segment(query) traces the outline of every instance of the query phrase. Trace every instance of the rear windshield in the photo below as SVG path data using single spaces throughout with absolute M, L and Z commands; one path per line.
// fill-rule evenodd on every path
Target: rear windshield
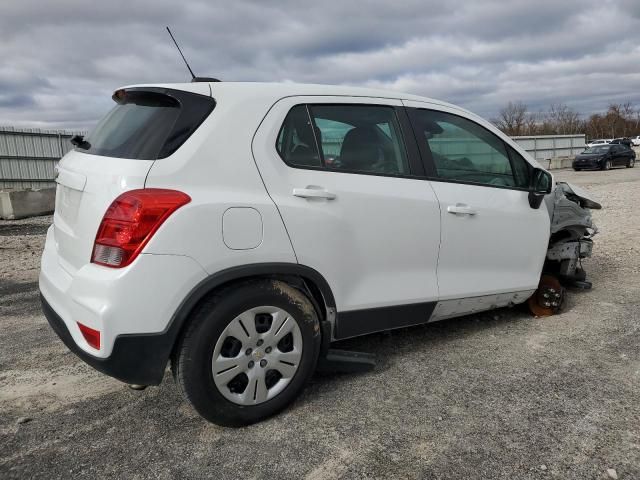
M 116 105 L 99 123 L 78 149 L 96 155 L 130 159 L 153 160 L 167 157 L 177 150 L 199 126 L 215 107 L 213 98 L 187 92 L 167 89 L 131 89 L 117 91 L 113 97 Z

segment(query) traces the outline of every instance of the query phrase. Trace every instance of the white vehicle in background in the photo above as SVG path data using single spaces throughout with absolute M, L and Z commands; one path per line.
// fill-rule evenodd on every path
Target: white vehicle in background
M 639 136 L 631 137 L 631 139 L 633 146 L 640 146 L 640 134 Z
M 87 138 L 74 137 L 74 149 L 59 162 L 54 223 L 47 233 L 39 282 L 45 316 L 66 345 L 88 364 L 129 384 L 159 385 L 169 362 L 185 396 L 202 416 L 218 424 L 234 426 L 257 422 L 283 409 L 296 397 L 318 366 L 347 356 L 328 349 L 332 341 L 533 301 L 545 312 L 559 308 L 562 292 L 553 283 L 539 289 L 542 271 L 570 280 L 579 272 L 578 261 L 591 253 L 589 208 L 599 208 L 585 193 L 566 185 L 554 189 L 553 179 L 521 147 L 482 118 L 449 103 L 396 92 L 335 86 L 216 82 L 209 81 L 186 84 L 130 86 L 113 93 L 114 107 Z
M 590 147 L 605 145 L 609 144 L 612 140 L 613 139 L 594 139 L 596 140 L 591 140 L 588 144 L 587 142 L 587 147 L 592 148 Z

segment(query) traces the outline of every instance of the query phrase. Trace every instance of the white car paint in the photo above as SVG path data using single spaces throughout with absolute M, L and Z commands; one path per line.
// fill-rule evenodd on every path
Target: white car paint
M 235 83 L 151 85 L 212 95 L 217 104 L 211 115 L 175 153 L 158 161 L 108 158 L 72 151 L 60 161 L 56 210 L 43 255 L 40 283 L 43 296 L 59 314 L 81 349 L 99 358 L 109 357 L 117 335 L 165 332 L 182 300 L 207 276 L 241 265 L 276 262 L 297 263 L 314 268 L 326 279 L 335 296 L 338 313 L 364 309 L 439 301 L 433 320 L 526 300 L 527 293 L 536 288 L 545 255 L 549 233 L 548 211 L 530 208 L 523 191 L 404 178 L 291 168 L 281 160 L 275 148 L 275 139 L 289 108 L 298 103 L 364 103 L 400 106 L 415 103 L 464 116 L 489 129 L 519 152 L 533 167 L 540 167 L 530 156 L 486 121 L 462 109 L 443 102 L 400 93 L 339 86 Z M 93 241 L 105 210 L 119 194 L 132 189 L 153 187 L 179 190 L 189 195 L 192 201 L 171 215 L 132 264 L 119 270 L 90 263 Z M 103 333 L 103 344 L 98 352 L 85 342 L 75 323 L 80 320 Z M 476 211 L 476 215 L 450 214 L 447 208 L 461 204 Z M 310 198 L 308 190 L 321 191 L 320 197 Z
M 294 105 L 304 103 L 369 103 L 402 106 L 401 100 L 365 97 L 288 97 L 274 105 L 256 134 L 253 144 L 254 156 L 270 195 L 280 210 L 299 262 L 321 272 L 332 287 L 339 312 L 360 309 L 437 300 L 438 292 L 436 273 L 440 235 L 438 202 L 430 185 L 421 180 L 290 168 L 282 161 L 274 147 L 279 130 L 287 113 Z M 314 189 L 324 192 L 335 198 L 305 198 L 294 195 L 294 189 Z
M 534 291 L 538 285 L 547 247 L 550 221 L 548 213 L 543 209 L 532 209 L 528 202 L 528 192 L 516 190 L 438 181 L 430 181 L 440 205 L 441 225 L 441 239 L 437 273 L 440 301 L 513 292 Z M 486 128 L 516 149 L 524 158 L 537 165 L 518 145 L 488 122 L 459 108 L 440 106 L 422 102 L 404 101 L 406 106 L 420 108 L 428 108 L 467 117 Z M 472 312 L 478 307 L 471 305 Z

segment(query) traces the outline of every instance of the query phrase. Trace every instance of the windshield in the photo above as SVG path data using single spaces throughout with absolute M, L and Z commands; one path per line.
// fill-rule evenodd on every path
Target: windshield
M 103 156 L 132 159 L 154 160 L 167 157 L 182 145 L 214 108 L 215 102 L 210 97 L 184 92 L 165 89 L 159 91 L 133 90 L 118 90 L 113 97 L 117 104 L 98 124 L 87 138 L 85 143 L 77 148 L 92 154 Z
M 586 149 L 583 153 L 588 154 L 600 154 L 607 153 L 611 146 L 607 145 L 602 145 L 600 146 L 594 146 Z

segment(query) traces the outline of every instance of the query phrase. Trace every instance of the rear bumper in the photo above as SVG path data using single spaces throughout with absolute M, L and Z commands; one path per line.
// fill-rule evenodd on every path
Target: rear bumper
M 161 381 L 174 342 L 178 333 L 171 320 L 190 291 L 206 277 L 205 271 L 192 259 L 186 256 L 141 254 L 129 267 L 115 269 L 88 263 L 78 270 L 70 271 L 58 254 L 52 226 L 48 233 L 42 258 L 39 282 L 43 310 L 52 327 L 67 346 L 87 363 L 102 372 L 126 382 L 148 385 L 157 384 Z M 99 349 L 89 344 L 79 328 L 79 323 L 101 333 Z
M 173 344 L 174 335 L 170 333 L 131 335 L 122 335 L 115 339 L 111 356 L 104 358 L 100 358 L 87 353 L 77 345 L 63 320 L 53 309 L 41 294 L 42 309 L 51 327 L 69 349 L 86 363 L 101 372 L 127 383 L 145 385 L 156 385 L 161 382 Z

